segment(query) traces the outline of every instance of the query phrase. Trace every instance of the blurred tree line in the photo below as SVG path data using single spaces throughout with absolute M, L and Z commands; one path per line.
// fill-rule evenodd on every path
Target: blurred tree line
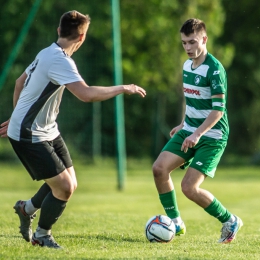
M 239 7 L 235 1 L 179 0 L 152 0 L 148 1 L 132 0 L 121 0 L 120 5 L 123 70 L 124 84 L 134 83 L 147 89 L 147 97 L 143 99 L 137 96 L 124 96 L 127 155 L 135 157 L 147 156 L 156 157 L 168 139 L 170 129 L 180 123 L 183 112 L 183 98 L 181 77 L 183 63 L 187 58 L 181 44 L 179 30 L 184 21 L 195 16 L 205 21 L 209 37 L 208 46 L 208 51 L 217 57 L 227 69 L 229 82 L 228 95 L 228 107 L 231 132 L 227 152 L 246 155 L 251 155 L 257 152 L 260 146 L 260 121 L 257 116 L 260 112 L 260 92 L 258 88 L 260 81 L 260 65 L 258 61 L 260 51 L 258 47 L 259 23 L 258 12 L 260 8 L 256 0 L 240 1 Z M 109 86 L 114 84 L 113 78 L 112 33 L 111 0 L 73 0 L 58 0 L 56 1 L 42 1 L 39 9 L 17 57 L 0 92 L 0 118 L 1 122 L 5 121 L 10 115 L 12 111 L 12 97 L 15 80 L 34 59 L 38 52 L 49 45 L 57 39 L 57 29 L 60 16 L 65 12 L 74 9 L 90 15 L 91 23 L 85 44 L 73 56 L 79 71 L 89 86 L 100 85 Z M 59 128 L 68 144 L 84 154 L 93 155 L 93 134 L 96 130 L 94 126 L 100 125 L 101 131 L 101 151 L 103 156 L 115 156 L 115 107 L 113 99 L 101 103 L 96 110 L 93 104 L 85 104 L 65 90 L 58 120 Z M 1 38 L 0 46 L 2 51 L 0 63 L 1 68 L 4 67 L 22 28 L 35 1 L 31 0 L 1 0 L 0 34 Z M 94 124 L 93 118 L 100 118 L 99 124 Z

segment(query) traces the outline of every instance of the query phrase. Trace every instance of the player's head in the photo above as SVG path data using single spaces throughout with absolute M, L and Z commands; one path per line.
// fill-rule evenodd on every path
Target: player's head
M 77 11 L 73 10 L 65 13 L 61 16 L 59 26 L 59 37 L 61 38 L 65 38 L 68 40 L 74 40 L 81 36 L 82 35 L 85 37 L 88 27 L 90 23 L 90 19 L 89 15 L 84 15 L 80 13 Z
M 187 20 L 182 26 L 180 30 L 180 33 L 182 33 L 188 36 L 195 33 L 197 34 L 201 34 L 206 36 L 207 35 L 206 31 L 206 27 L 205 23 L 201 20 L 194 18 Z
M 181 36 L 182 44 L 186 52 L 190 58 L 195 59 L 196 59 L 202 55 L 200 54 L 205 54 L 207 50 L 206 49 L 207 38 L 206 27 L 204 22 L 198 19 L 193 18 L 188 20 L 182 25 L 182 26 L 180 30 Z

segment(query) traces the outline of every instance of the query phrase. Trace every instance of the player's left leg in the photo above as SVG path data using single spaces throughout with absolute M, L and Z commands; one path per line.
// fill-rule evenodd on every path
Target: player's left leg
M 237 233 L 243 225 L 243 223 L 241 219 L 237 216 L 230 213 L 230 217 L 229 219 L 225 221 L 222 218 L 222 222 L 220 219 L 220 217 L 216 216 L 216 218 L 220 220 L 223 226 L 222 227 L 221 231 L 221 235 L 218 241 L 220 243 L 228 243 L 232 242 L 235 238 Z M 203 209 L 211 215 L 215 216 L 216 212 L 222 211 L 223 212 L 228 212 L 228 210 L 224 208 L 224 207 L 215 197 L 213 201 L 209 206 L 210 207 Z M 219 208 L 222 208 L 222 210 L 219 210 Z
M 205 190 L 200 188 L 201 183 L 205 180 L 206 176 L 212 177 L 213 179 L 218 164 L 225 149 L 226 145 L 226 141 L 220 140 L 201 139 L 198 144 L 194 147 L 195 151 L 194 158 L 190 165 L 190 167 L 185 176 L 182 183 L 182 189 L 185 195 L 196 203 L 203 208 L 206 212 L 219 220 L 223 225 L 221 232 L 221 236 L 218 242 L 223 243 L 228 243 L 232 241 L 243 224 L 242 220 L 236 216 L 232 214 L 209 192 Z
M 240 218 L 232 214 L 207 190 L 200 188 L 200 186 L 206 178 L 206 175 L 193 168 L 189 168 L 187 172 L 182 181 L 182 190 L 185 196 L 200 206 L 209 214 L 219 220 L 223 225 L 221 232 L 221 236 L 218 242 L 223 243 L 228 243 L 232 241 L 243 224 Z
M 20 232 L 25 240 L 28 242 L 30 242 L 32 237 L 32 224 L 33 220 L 36 216 L 36 214 L 28 214 L 25 210 L 26 202 L 21 200 L 17 201 L 13 208 L 15 209 L 15 213 L 18 215 L 20 222 L 20 227 L 19 225 Z
M 20 223 L 20 232 L 25 240 L 30 243 L 32 236 L 32 222 L 36 215 L 36 211 L 41 207 L 41 204 L 46 195 L 50 192 L 50 188 L 47 184 L 43 184 L 37 192 L 31 199 L 27 200 L 18 200 L 15 204 L 13 208 L 15 209 L 15 213 L 18 215 Z M 43 159 L 41 155 L 42 144 L 33 144 L 25 142 L 16 141 L 10 138 L 9 139 L 12 145 L 14 150 L 33 180 L 37 179 L 38 176 L 35 176 L 34 168 L 37 172 L 42 165 Z M 46 171 L 46 167 L 42 170 Z
M 13 208 L 15 209 L 15 213 L 18 214 L 20 221 L 20 232 L 25 240 L 28 242 L 30 242 L 32 238 L 32 224 L 33 220 L 36 216 L 36 214 L 37 210 L 42 207 L 41 206 L 42 202 L 47 195 L 51 190 L 49 186 L 45 183 L 44 183 L 37 192 L 31 199 L 25 201 L 21 200 L 17 201 Z
M 32 239 L 32 223 L 34 219 L 36 216 L 36 212 L 40 209 L 45 198 L 51 191 L 51 189 L 47 183 L 44 183 L 39 189 L 34 196 L 30 199 L 25 201 L 21 200 L 17 201 L 13 208 L 15 209 L 15 213 L 18 214 L 20 221 L 20 232 L 25 240 L 29 243 Z M 74 191 L 77 187 L 77 181 L 76 176 L 73 165 L 67 169 L 68 172 L 71 177 L 73 185 L 73 189 Z
M 203 182 L 207 176 L 204 174 L 195 169 L 190 167 L 187 171 L 182 181 L 181 185 L 182 191 L 187 198 L 188 198 L 203 208 L 205 208 L 209 206 L 212 201 L 213 201 L 214 197 L 211 193 L 205 190 L 200 188 L 200 186 Z

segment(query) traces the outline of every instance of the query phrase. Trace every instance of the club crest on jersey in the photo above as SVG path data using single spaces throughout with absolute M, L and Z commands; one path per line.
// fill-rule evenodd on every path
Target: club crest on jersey
M 216 90 L 217 86 L 216 84 L 217 84 L 216 81 L 217 80 L 212 80 L 212 86 L 214 90 L 215 88 Z
M 196 75 L 195 79 L 194 80 L 195 84 L 198 85 L 200 83 L 201 77 L 200 75 Z

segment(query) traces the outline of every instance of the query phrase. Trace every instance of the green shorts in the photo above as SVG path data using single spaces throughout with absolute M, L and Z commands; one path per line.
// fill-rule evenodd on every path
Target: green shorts
M 218 164 L 227 144 L 227 141 L 220 140 L 216 140 L 211 138 L 201 138 L 197 144 L 193 148 L 189 148 L 185 154 L 182 150 L 181 152 L 181 147 L 183 142 L 191 133 L 185 130 L 181 130 L 173 136 L 164 147 L 162 151 L 167 151 L 175 154 L 183 158 L 185 161 L 184 165 L 181 166 L 182 169 L 186 169 L 187 167 L 191 167 L 212 178 L 213 178 Z

